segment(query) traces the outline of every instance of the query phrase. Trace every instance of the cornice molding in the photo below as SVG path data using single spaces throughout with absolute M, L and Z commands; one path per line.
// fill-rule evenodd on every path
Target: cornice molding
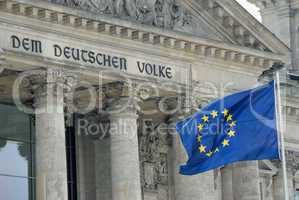
M 35 2 L 29 1 L 23 2 L 8 0 L 0 0 L 0 12 L 4 12 L 23 17 L 29 18 L 33 20 L 39 20 L 48 23 L 64 26 L 72 27 L 76 29 L 85 30 L 90 32 L 112 36 L 118 38 L 128 39 L 137 42 L 183 51 L 197 55 L 229 61 L 230 62 L 246 64 L 263 68 L 267 68 L 275 62 L 279 61 L 288 62 L 288 55 L 282 55 L 270 53 L 236 45 L 232 45 L 221 42 L 195 37 L 173 31 L 165 30 L 155 27 L 150 27 L 145 25 L 135 24 L 117 19 L 108 18 L 104 16 L 99 16 L 89 15 L 85 12 L 45 2 Z
M 232 1 L 226 2 L 223 0 L 197 0 L 199 1 L 189 0 L 178 1 L 172 0 L 165 1 L 159 0 L 138 0 L 134 1 L 126 0 L 119 0 L 115 1 L 111 0 L 97 0 L 92 2 L 87 0 L 70 0 L 66 1 L 56 0 L 50 0 L 49 2 L 62 5 L 75 10 L 87 11 L 98 16 L 104 16 L 115 19 L 121 19 L 138 24 L 144 24 L 168 30 L 173 30 L 188 33 L 196 36 L 198 31 L 193 27 L 196 27 L 199 20 L 202 19 L 212 27 L 220 38 L 233 44 L 244 46 L 262 51 L 266 51 L 278 53 L 285 53 L 286 49 L 282 50 L 283 46 L 279 46 L 279 42 L 271 41 L 272 35 L 269 37 L 264 37 L 262 36 L 268 32 L 264 30 L 262 35 L 255 29 L 258 24 L 253 25 L 256 27 L 248 27 L 247 21 L 257 21 L 253 18 L 249 18 L 245 16 L 244 20 L 238 20 L 247 12 L 244 10 L 240 10 L 238 4 L 232 4 Z
M 254 4 L 258 7 L 262 9 L 277 7 L 279 7 L 283 6 L 288 5 L 290 1 L 288 0 L 249 0 L 249 2 Z M 294 0 L 290 0 L 292 1 Z
M 219 1 L 215 0 L 201 0 L 196 2 L 192 0 L 185 1 L 189 4 L 190 9 L 194 9 L 196 12 L 200 11 L 200 15 L 208 21 L 212 22 L 214 23 L 210 25 L 215 27 L 222 35 L 226 34 L 226 38 L 231 42 L 239 45 L 244 46 L 262 51 L 267 51 L 276 52 L 272 48 L 271 50 L 262 43 L 250 30 L 239 21 L 234 17 L 232 12 L 227 9 L 227 5 L 222 1 L 224 0 Z
M 272 52 L 278 53 L 282 53 L 286 54 L 291 53 L 289 49 L 280 39 L 273 35 L 273 33 L 269 30 L 262 24 L 256 19 L 246 10 L 235 1 L 227 0 L 216 0 L 216 2 L 224 8 L 231 16 L 235 21 L 235 25 L 236 24 L 242 27 L 245 34 L 245 40 L 247 40 L 246 36 L 251 36 L 251 40 L 256 42 L 253 44 L 260 44 L 264 46 L 266 48 L 262 49 L 263 50 L 268 50 Z M 258 45 L 257 47 L 263 47 L 259 45 Z

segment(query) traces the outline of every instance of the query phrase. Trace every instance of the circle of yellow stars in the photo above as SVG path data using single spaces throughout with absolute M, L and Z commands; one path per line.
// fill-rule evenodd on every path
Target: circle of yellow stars
M 236 132 L 232 129 L 237 125 L 237 122 L 233 120 L 233 115 L 231 114 L 230 113 L 228 109 L 224 109 L 222 113 L 217 112 L 219 111 L 214 110 L 209 113 L 209 114 L 202 116 L 201 121 L 201 123 L 197 124 L 198 134 L 197 138 L 197 142 L 199 143 L 198 151 L 202 154 L 206 155 L 207 157 L 211 157 L 215 154 L 219 152 L 221 148 L 226 148 L 230 146 L 230 140 L 234 137 L 236 136 Z M 229 128 L 226 130 L 227 138 L 223 139 L 220 146 L 216 148 L 212 149 L 209 150 L 207 146 L 206 146 L 202 143 L 203 135 L 202 137 L 202 132 L 206 125 L 208 125 L 210 119 L 214 119 L 220 115 L 223 115 L 224 119 L 228 125 Z

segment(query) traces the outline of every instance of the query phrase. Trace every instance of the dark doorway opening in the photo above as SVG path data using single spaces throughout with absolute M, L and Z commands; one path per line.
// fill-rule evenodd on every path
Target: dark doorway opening
M 71 123 L 71 125 L 66 125 L 66 144 L 67 164 L 67 172 L 68 190 L 68 194 L 69 200 L 77 200 L 77 175 L 76 170 L 77 172 L 76 163 L 76 146 L 75 127 L 72 125 L 75 123 Z M 72 117 L 72 121 L 74 118 L 75 117 Z

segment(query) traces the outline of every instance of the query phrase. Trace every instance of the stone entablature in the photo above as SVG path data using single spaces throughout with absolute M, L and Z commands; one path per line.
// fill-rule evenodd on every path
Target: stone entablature
M 119 18 L 126 19 L 134 22 L 138 22 L 146 24 L 169 29 L 183 31 L 187 26 L 190 33 L 197 35 L 198 30 L 193 30 L 189 27 L 196 27 L 196 19 L 190 12 L 185 9 L 182 2 L 157 0 L 153 1 L 131 1 L 121 0 L 113 1 L 115 0 L 97 1 L 84 0 L 76 1 L 58 1 L 52 0 L 52 2 L 62 4 L 68 6 L 90 11 L 99 14 L 104 14 Z M 245 46 L 265 51 L 270 51 L 267 47 L 260 42 L 250 31 L 239 22 L 231 16 L 231 14 L 224 9 L 218 2 L 213 0 L 205 1 L 201 0 L 195 6 L 200 6 L 201 10 L 205 10 L 207 15 L 210 15 L 211 19 L 215 20 L 218 24 L 220 26 L 226 30 L 228 34 L 226 36 L 228 40 L 234 43 Z
M 275 52 L 275 49 L 270 49 L 245 26 L 230 14 L 222 5 L 222 1 L 212 0 L 201 0 L 195 3 L 192 1 L 178 1 L 172 0 L 168 1 L 162 0 L 138 0 L 134 1 L 124 0 L 73 0 L 66 1 L 58 0 L 51 0 L 50 2 L 61 4 L 72 8 L 76 8 L 92 12 L 101 15 L 106 15 L 111 17 L 123 19 L 135 22 L 172 30 L 184 32 L 195 35 L 200 35 L 201 30 L 195 28 L 200 21 L 191 13 L 191 9 L 199 7 L 199 10 L 205 11 L 206 19 L 204 20 L 217 22 L 214 25 L 215 29 L 225 35 L 224 38 L 233 43 L 244 46 L 264 51 L 270 51 Z M 191 8 L 186 9 L 187 6 Z
M 0 11 L 20 16 L 23 16 L 49 23 L 61 25 L 100 34 L 99 35 L 103 34 L 119 38 L 127 39 L 142 43 L 155 45 L 157 47 L 169 48 L 183 51 L 196 55 L 242 64 L 267 68 L 277 61 L 287 61 L 289 56 L 263 52 L 247 48 L 210 40 L 202 39 L 175 32 L 165 30 L 161 31 L 161 29 L 139 25 L 135 25 L 129 22 L 110 19 L 104 17 L 94 16 L 90 15 L 88 18 L 79 12 L 71 9 L 63 8 L 62 10 L 60 6 L 55 7 L 52 3 L 51 8 L 47 2 L 35 3 L 21 3 L 16 1 L 6 0 L 0 0 Z

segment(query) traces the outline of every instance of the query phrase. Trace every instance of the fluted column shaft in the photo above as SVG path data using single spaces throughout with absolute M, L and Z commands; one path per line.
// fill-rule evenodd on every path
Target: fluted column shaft
M 283 176 L 282 169 L 280 169 L 277 175 L 273 177 L 273 186 L 274 196 L 274 200 L 279 200 L 284 199 L 284 187 Z M 289 196 L 290 200 L 295 200 L 294 182 L 293 178 L 293 174 L 290 169 L 287 173 L 288 179 Z
M 234 164 L 233 167 L 233 185 L 234 199 L 237 200 L 261 200 L 260 187 L 260 183 L 258 163 L 257 161 L 247 161 L 243 162 L 239 162 Z
M 169 131 L 172 136 L 173 140 L 172 147 L 172 153 L 174 172 L 173 177 L 174 175 L 174 190 L 175 200 L 180 200 L 184 199 L 193 200 L 198 200 L 199 198 L 203 200 L 217 199 L 219 194 L 218 195 L 218 190 L 220 187 L 216 187 L 215 182 L 214 171 L 211 171 L 197 175 L 189 176 L 184 176 L 179 173 L 180 166 L 187 161 L 187 155 L 181 142 L 180 136 L 178 134 L 175 129 L 175 123 L 181 119 L 176 118 L 172 118 L 170 124 Z
M 48 71 L 40 74 L 35 74 L 35 79 L 31 82 L 33 82 L 35 98 L 36 126 L 36 184 L 37 200 L 68 200 L 67 179 L 66 152 L 65 141 L 65 128 L 64 117 L 62 77 L 56 71 Z
M 110 114 L 110 125 L 111 147 L 111 164 L 112 186 L 112 200 L 127 200 L 131 199 L 137 200 L 141 200 L 142 198 L 140 175 L 139 153 L 138 146 L 137 123 L 138 116 L 137 113 L 137 105 L 135 101 L 131 98 L 126 98 L 124 97 L 109 104 L 110 106 L 109 110 Z
M 235 199 L 232 197 L 234 196 L 233 191 L 233 178 L 232 180 L 233 169 L 232 165 L 230 165 L 223 167 L 221 170 L 222 188 L 222 200 L 231 200 Z

